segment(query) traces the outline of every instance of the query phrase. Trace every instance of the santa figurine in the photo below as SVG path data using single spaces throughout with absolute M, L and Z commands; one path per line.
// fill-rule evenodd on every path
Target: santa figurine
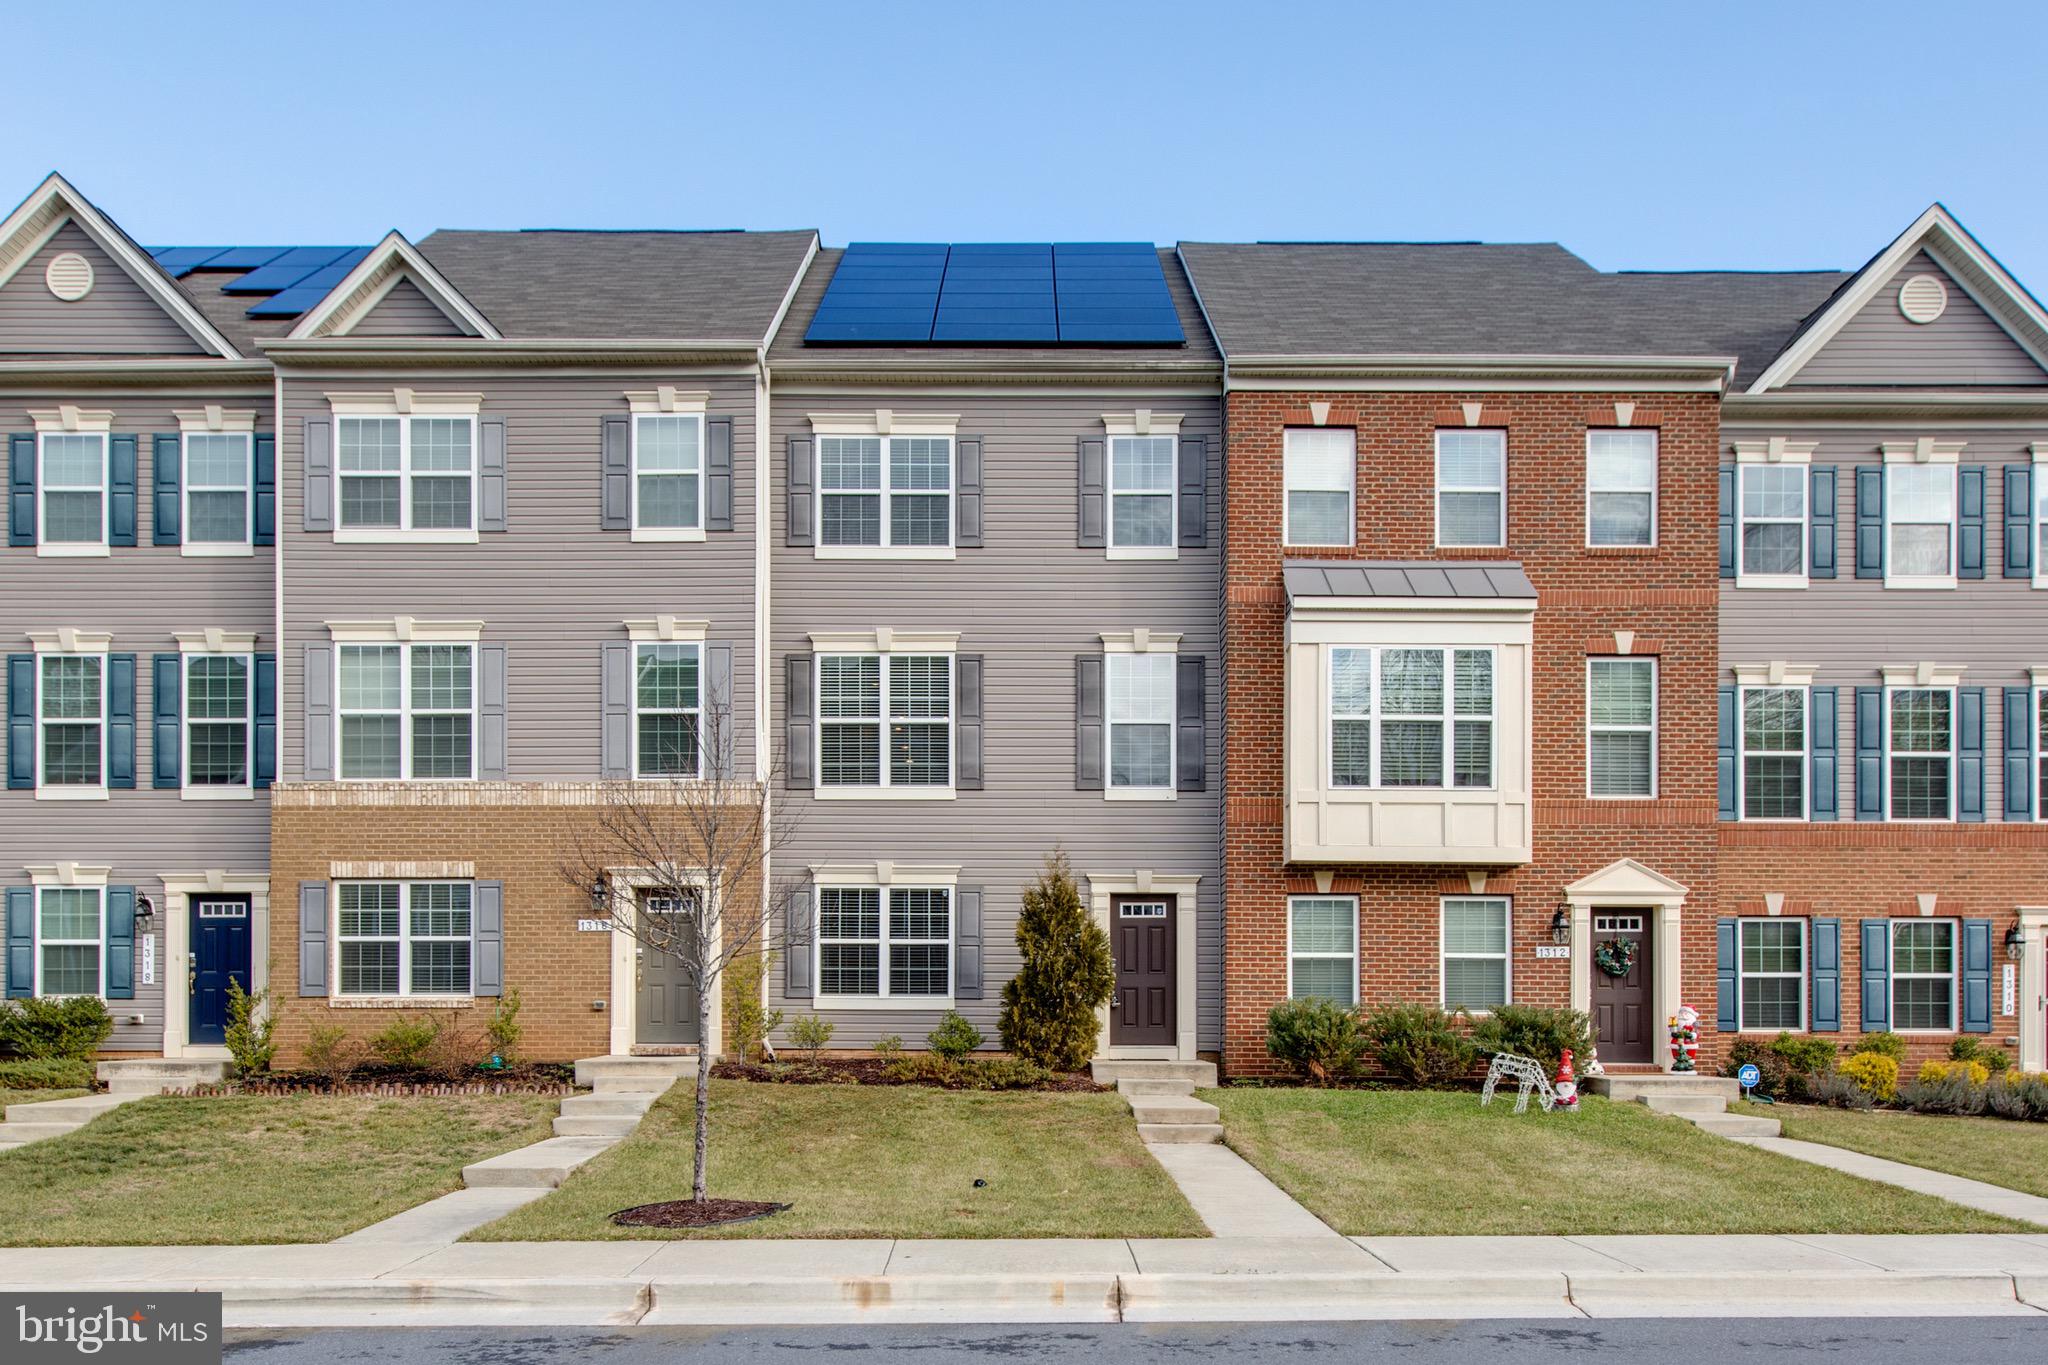
M 1561 1052 L 1559 1065 L 1553 1088 L 1556 1096 L 1555 1108 L 1569 1112 L 1577 1112 L 1579 1105 L 1577 1087 L 1573 1065 L 1573 1051 L 1564 1048 Z
M 1671 1020 L 1671 1036 L 1672 1072 L 1695 1072 L 1698 1044 L 1698 1011 L 1692 1007 L 1682 1005 Z

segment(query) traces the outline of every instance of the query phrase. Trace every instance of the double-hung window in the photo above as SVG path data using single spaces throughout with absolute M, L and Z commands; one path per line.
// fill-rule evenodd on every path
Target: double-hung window
M 1950 688 L 1891 687 L 1886 690 L 1886 731 L 1888 818 L 1895 820 L 1942 821 L 1954 819 L 1954 690 Z
M 1955 545 L 1956 465 L 1949 463 L 1895 463 L 1886 465 L 1886 582 L 1933 586 L 1951 585 L 1956 577 Z
M 238 548 L 251 544 L 253 439 L 250 433 L 187 431 L 183 437 L 184 462 L 184 544 L 190 547 Z
M 340 755 L 340 775 L 344 780 L 465 779 L 474 778 L 474 646 L 464 643 L 394 643 L 386 644 L 343 644 L 338 647 Z
M 1738 1028 L 1743 1031 L 1804 1031 L 1806 1027 L 1806 920 L 1799 918 L 1740 919 L 1739 924 L 1739 955 Z
M 1807 558 L 1809 467 L 1803 463 L 1749 463 L 1738 466 L 1739 492 L 1739 530 L 1738 581 L 1753 580 L 1766 585 L 1806 582 Z
M 476 528 L 476 418 L 466 415 L 359 416 L 341 415 L 337 420 L 340 531 L 397 532 L 466 539 Z
M 944 887 L 819 886 L 818 893 L 818 993 L 823 996 L 942 1001 L 951 996 L 952 928 L 952 888 Z
M 1112 653 L 1106 656 L 1107 734 L 1109 790 L 1173 792 L 1175 781 L 1175 739 L 1177 656 L 1172 653 L 1150 652 L 1146 653 Z
M 1589 430 L 1587 440 L 1588 544 L 1592 546 L 1653 546 L 1656 542 L 1656 494 L 1658 470 L 1658 433 L 1652 429 Z
M 945 550 L 951 548 L 953 439 L 950 435 L 918 434 L 910 435 L 825 435 L 818 438 L 821 547 Z
M 1436 544 L 1445 547 L 1500 547 L 1505 545 L 1506 487 L 1506 432 L 1498 429 L 1439 429 L 1436 434 Z
M 1594 797 L 1652 797 L 1656 790 L 1656 713 L 1657 691 L 1655 661 L 1647 658 L 1596 658 L 1588 661 L 1588 793 Z
M 1740 762 L 1741 818 L 1748 820 L 1803 820 L 1806 816 L 1807 718 L 1809 691 L 1803 687 L 1753 686 L 1741 690 Z
M 694 643 L 642 643 L 636 646 L 635 709 L 636 739 L 636 776 L 644 778 L 693 778 L 700 775 L 701 645 Z
M 660 532 L 698 531 L 703 527 L 705 418 L 698 413 L 670 414 L 639 413 L 633 420 L 633 529 Z
M 1355 532 L 1354 500 L 1357 458 L 1355 427 L 1287 428 L 1284 438 L 1284 542 L 1291 546 L 1350 546 Z
M 466 996 L 471 993 L 472 884 L 467 882 L 341 882 L 337 888 L 338 993 L 343 996 Z
M 1109 437 L 1111 514 L 1109 549 L 1172 557 L 1176 546 L 1177 457 L 1179 442 L 1177 435 L 1116 435 Z
M 38 887 L 37 944 L 35 995 L 58 997 L 100 995 L 103 988 L 104 922 L 104 887 Z
M 1293 999 L 1314 998 L 1329 1000 L 1347 1008 L 1357 1003 L 1358 969 L 1357 934 L 1358 900 L 1353 896 L 1303 895 L 1288 898 L 1288 994 Z
M 183 657 L 185 694 L 183 709 L 185 741 L 184 785 L 189 789 L 228 791 L 248 788 L 250 781 L 251 658 L 247 655 L 221 654 L 189 654 Z
M 947 654 L 819 654 L 817 661 L 819 780 L 821 787 L 944 789 L 952 782 L 952 656 Z
M 1442 1003 L 1446 1009 L 1465 1009 L 1482 1012 L 1510 1003 L 1510 901 L 1503 897 L 1446 897 L 1442 903 L 1441 954 Z
M 100 654 L 45 654 L 37 655 L 38 685 L 38 788 L 53 794 L 98 795 L 106 789 L 105 749 L 107 656 Z
M 1891 952 L 1892 1029 L 1903 1032 L 1923 1031 L 1942 1032 L 1954 1031 L 1956 1020 L 1956 921 L 1936 919 L 1893 919 L 1889 921 Z
M 1334 647 L 1331 651 L 1331 786 L 1489 789 L 1494 783 L 1495 702 L 1493 649 Z
M 40 433 L 40 512 L 39 545 L 54 552 L 98 552 L 108 544 L 109 436 L 104 432 L 47 432 Z

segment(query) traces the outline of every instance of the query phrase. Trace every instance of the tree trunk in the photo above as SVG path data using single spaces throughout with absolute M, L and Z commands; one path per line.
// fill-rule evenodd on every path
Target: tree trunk
M 715 980 L 706 980 L 700 975 L 697 1010 L 699 1040 L 695 1089 L 694 1124 L 693 1201 L 702 1202 L 708 1199 L 706 1177 L 708 1145 L 708 1109 L 709 1085 L 716 1042 L 708 1036 L 710 992 L 715 988 Z

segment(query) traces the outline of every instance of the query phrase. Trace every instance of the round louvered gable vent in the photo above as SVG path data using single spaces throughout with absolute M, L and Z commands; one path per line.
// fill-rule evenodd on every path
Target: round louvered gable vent
M 1926 324 L 1937 320 L 1944 312 L 1948 298 L 1947 291 L 1941 280 L 1932 274 L 1922 274 L 1909 279 L 1900 287 L 1898 303 L 1901 313 L 1910 321 L 1917 324 Z
M 93 287 L 94 273 L 90 262 L 77 253 L 67 252 L 53 258 L 46 269 L 46 283 L 54 297 L 67 302 L 78 301 L 87 296 Z

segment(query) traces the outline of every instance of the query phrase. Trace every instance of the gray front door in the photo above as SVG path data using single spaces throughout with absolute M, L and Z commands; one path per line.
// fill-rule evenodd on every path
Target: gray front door
M 664 942 L 686 942 L 691 922 L 680 903 L 670 898 L 644 898 L 639 910 L 646 932 L 636 948 L 638 958 L 635 1044 L 649 1046 L 675 1046 L 698 1043 L 697 994 L 691 979 L 675 955 L 654 945 Z

